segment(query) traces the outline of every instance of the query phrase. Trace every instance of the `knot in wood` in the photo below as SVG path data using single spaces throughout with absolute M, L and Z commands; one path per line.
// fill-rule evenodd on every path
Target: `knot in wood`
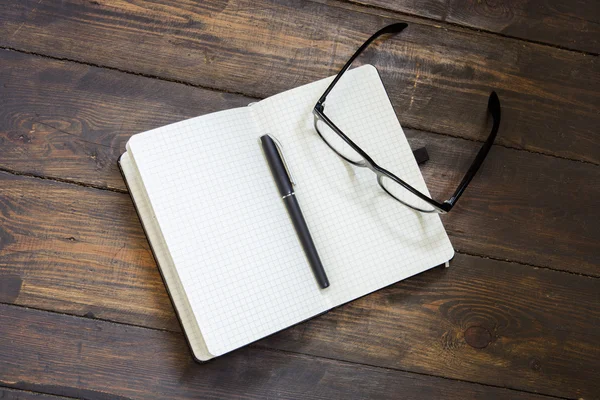
M 491 341 L 492 337 L 491 333 L 486 328 L 479 326 L 471 326 L 465 330 L 464 335 L 465 340 L 467 344 L 474 348 L 481 349 L 487 347 Z

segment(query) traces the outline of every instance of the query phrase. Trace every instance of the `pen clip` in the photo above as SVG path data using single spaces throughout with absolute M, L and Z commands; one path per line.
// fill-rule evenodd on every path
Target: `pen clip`
M 296 182 L 292 174 L 285 157 L 283 153 L 283 146 L 279 140 L 275 137 L 271 135 L 269 135 L 273 140 L 274 141 L 280 156 L 282 160 L 287 173 L 293 186 L 296 186 Z

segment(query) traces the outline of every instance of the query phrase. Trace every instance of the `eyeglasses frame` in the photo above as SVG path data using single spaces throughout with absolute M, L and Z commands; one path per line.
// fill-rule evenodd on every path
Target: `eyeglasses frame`
M 421 212 L 428 213 L 435 212 L 443 214 L 449 212 L 457 202 L 481 166 L 496 138 L 500 123 L 501 115 L 501 108 L 499 99 L 495 91 L 492 91 L 488 99 L 488 110 L 494 120 L 491 131 L 451 198 L 443 202 L 439 202 L 422 193 L 389 171 L 380 166 L 363 150 L 345 134 L 325 115 L 324 111 L 326 98 L 345 72 L 349 69 L 354 60 L 377 38 L 385 34 L 394 34 L 402 32 L 409 24 L 403 23 L 395 23 L 382 28 L 365 41 L 342 68 L 317 102 L 313 110 L 315 129 L 324 142 L 339 156 L 352 165 L 368 168 L 376 174 L 378 182 L 382 189 L 396 200 L 411 208 Z M 355 151 L 362 157 L 362 162 L 357 162 L 349 159 L 338 152 L 325 138 L 319 131 L 316 123 L 320 120 L 325 123 L 337 134 Z M 433 210 L 420 209 L 397 198 L 384 187 L 382 180 L 386 177 L 393 180 L 419 198 L 432 206 Z

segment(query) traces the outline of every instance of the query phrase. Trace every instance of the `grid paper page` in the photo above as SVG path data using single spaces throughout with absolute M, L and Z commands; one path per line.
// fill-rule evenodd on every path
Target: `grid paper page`
M 154 256 L 161 269 L 161 272 L 168 287 L 169 292 L 179 316 L 192 351 L 197 358 L 202 360 L 206 360 L 211 358 L 198 327 L 190 305 L 186 296 L 185 292 L 173 289 L 181 286 L 180 282 L 156 221 L 156 217 L 153 214 L 145 192 L 142 185 L 139 181 L 139 173 L 128 152 L 125 152 L 120 159 L 121 168 L 126 177 L 127 185 L 136 207 L 140 216 L 144 216 L 143 222 L 144 230 L 152 246 Z
M 259 125 L 282 143 L 284 154 L 297 183 L 295 191 L 331 284 L 324 292 L 332 308 L 452 259 L 454 251 L 438 215 L 417 212 L 399 203 L 384 192 L 377 183 L 375 174 L 368 169 L 356 167 L 341 159 L 323 141 L 314 130 L 312 108 L 333 78 L 329 78 L 273 96 L 251 106 Z M 380 165 L 394 173 L 424 193 L 429 193 L 376 69 L 372 66 L 366 65 L 347 72 L 327 98 L 325 112 L 347 135 L 367 152 Z
M 216 113 L 184 121 L 133 136 L 127 144 L 139 171 L 153 210 L 209 351 L 215 357 L 325 311 L 328 307 L 315 281 L 264 158 L 258 138 L 261 134 L 251 115 L 250 108 L 245 107 Z

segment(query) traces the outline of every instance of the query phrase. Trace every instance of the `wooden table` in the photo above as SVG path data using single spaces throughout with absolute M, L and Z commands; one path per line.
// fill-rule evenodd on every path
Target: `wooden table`
M 596 0 L 462 1 L 310 1 L 272 0 L 262 3 L 245 0 L 197 2 L 186 0 L 4 0 L 0 7 L 0 398 L 18 399 L 207 398 L 512 398 L 600 398 L 600 59 L 600 5 Z M 449 269 L 436 268 L 201 366 L 192 361 L 116 163 L 130 135 L 186 118 L 238 106 L 334 74 L 364 39 L 381 27 L 396 20 L 410 23 L 404 33 L 367 51 L 361 61 L 377 65 L 412 146 L 427 145 L 431 160 L 421 169 L 433 195 L 445 198 L 455 187 L 486 136 L 486 100 L 494 88 L 501 98 L 503 118 L 499 136 L 484 166 L 455 209 L 442 219 L 458 254 Z

